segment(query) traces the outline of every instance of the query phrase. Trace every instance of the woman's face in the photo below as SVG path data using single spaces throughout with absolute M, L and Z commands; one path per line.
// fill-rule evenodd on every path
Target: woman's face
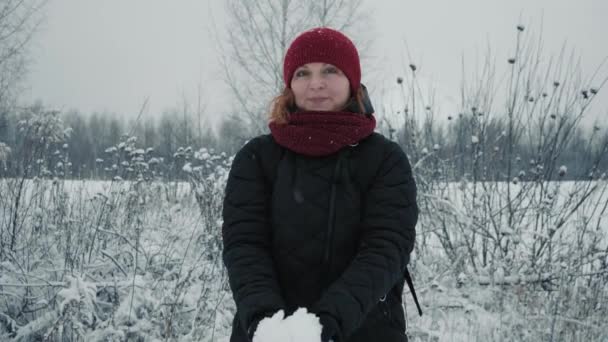
M 291 88 L 294 94 L 296 105 L 299 109 L 307 111 L 340 111 L 345 107 L 350 97 L 350 85 L 348 79 L 341 70 L 331 64 L 319 63 L 308 63 L 297 68 L 294 73 L 291 83 Z

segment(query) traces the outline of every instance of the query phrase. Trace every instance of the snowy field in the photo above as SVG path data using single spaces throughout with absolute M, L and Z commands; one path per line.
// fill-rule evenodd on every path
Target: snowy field
M 234 308 L 221 260 L 221 199 L 226 170 L 208 178 L 197 178 L 192 183 L 77 181 L 41 181 L 6 179 L 0 181 L 0 221 L 2 248 L 0 274 L 0 340 L 103 341 L 227 341 Z M 608 341 L 608 298 L 607 187 L 605 179 L 587 182 L 535 183 L 442 183 L 420 184 L 421 219 L 418 228 L 418 239 L 411 269 L 425 316 L 418 317 L 409 293 L 405 293 L 410 341 Z

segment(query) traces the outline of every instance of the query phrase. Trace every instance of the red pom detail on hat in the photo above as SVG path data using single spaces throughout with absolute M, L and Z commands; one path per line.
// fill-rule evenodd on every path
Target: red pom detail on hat
M 346 36 L 340 32 L 329 28 L 315 28 L 304 32 L 295 39 L 287 50 L 284 61 L 283 72 L 284 81 L 287 88 L 290 88 L 291 80 L 296 69 L 304 64 L 317 62 L 331 64 L 335 66 L 341 70 L 349 80 L 351 90 L 354 95 L 360 86 L 361 76 L 360 61 L 358 52 L 352 41 Z

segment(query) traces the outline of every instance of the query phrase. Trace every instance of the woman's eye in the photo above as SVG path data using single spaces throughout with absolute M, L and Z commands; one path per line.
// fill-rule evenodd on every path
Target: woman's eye
M 298 77 L 303 77 L 308 75 L 308 72 L 305 70 L 298 70 L 300 71 L 296 71 L 295 76 Z
M 337 73 L 337 69 L 332 67 L 330 67 L 325 69 L 324 68 L 324 73 L 329 74 Z

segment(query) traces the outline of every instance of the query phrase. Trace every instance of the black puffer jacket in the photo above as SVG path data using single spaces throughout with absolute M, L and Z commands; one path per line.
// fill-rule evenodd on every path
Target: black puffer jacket
M 328 315 L 336 321 L 344 341 L 406 341 L 404 316 L 402 308 L 403 272 L 414 245 L 418 208 L 416 202 L 416 188 L 407 157 L 398 145 L 379 134 L 374 133 L 355 146 L 345 148 L 332 156 L 311 158 L 296 154 L 278 145 L 270 135 L 259 136 L 246 144 L 235 156 L 227 183 L 223 212 L 223 259 L 228 271 L 229 281 L 237 307 L 231 341 L 248 341 L 247 332 L 254 322 L 283 308 L 289 314 L 299 307 L 305 307 L 319 315 Z

